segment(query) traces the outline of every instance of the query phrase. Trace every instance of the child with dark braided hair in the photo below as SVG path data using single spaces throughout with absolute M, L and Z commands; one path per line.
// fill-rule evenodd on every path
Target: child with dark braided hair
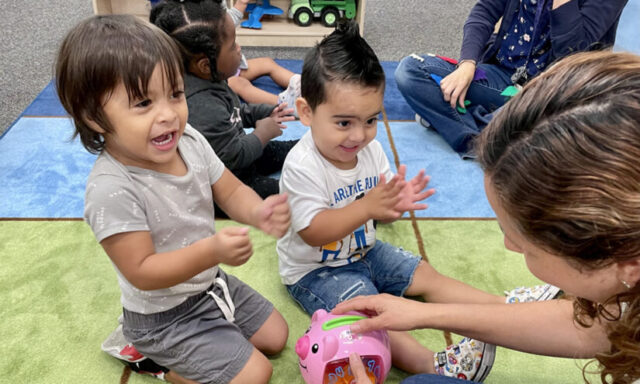
M 241 48 L 235 41 L 235 25 L 221 0 L 163 0 L 151 10 L 150 21 L 171 36 L 181 48 L 185 69 L 185 91 L 189 112 L 189 123 L 204 135 L 218 156 L 234 175 L 257 192 L 263 198 L 278 193 L 278 181 L 268 176 L 280 170 L 287 154 L 297 141 L 271 141 L 281 135 L 285 126 L 283 122 L 294 120 L 292 106 L 282 103 L 276 106 L 265 104 L 243 104 L 236 93 L 230 88 L 227 79 L 236 74 L 241 63 Z M 249 134 L 245 133 L 244 128 L 256 128 Z

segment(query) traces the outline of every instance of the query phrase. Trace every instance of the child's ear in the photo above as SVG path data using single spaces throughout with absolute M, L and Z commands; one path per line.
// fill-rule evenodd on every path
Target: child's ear
M 189 68 L 189 72 L 191 72 L 198 77 L 206 79 L 211 79 L 211 73 L 210 62 L 206 56 L 202 55 L 202 56 L 194 58 L 190 63 Z
M 306 100 L 302 97 L 298 97 L 295 102 L 296 106 L 296 110 L 298 113 L 300 122 L 306 126 L 310 126 L 312 118 L 312 110 Z
M 82 119 L 85 124 L 89 126 L 90 129 L 98 133 L 103 134 L 106 132 L 102 127 L 93 120 L 85 117 L 82 118 Z

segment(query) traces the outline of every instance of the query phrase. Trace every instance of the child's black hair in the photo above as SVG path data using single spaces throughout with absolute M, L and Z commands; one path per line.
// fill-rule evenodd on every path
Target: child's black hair
M 365 40 L 360 36 L 358 24 L 353 21 L 340 20 L 335 31 L 326 37 L 308 52 L 304 60 L 301 78 L 301 95 L 313 110 L 327 99 L 326 90 L 326 84 L 334 81 L 355 83 L 365 87 L 384 88 L 385 80 L 384 72 L 375 53 Z
M 208 58 L 211 71 L 211 76 L 213 81 L 221 80 L 217 71 L 217 61 L 221 45 L 225 37 L 223 28 L 226 12 L 221 0 L 163 0 L 151 9 L 150 21 L 175 39 L 181 47 L 185 68 L 188 68 L 189 63 L 196 55 L 203 54 Z
M 103 108 L 111 93 L 120 83 L 124 85 L 130 100 L 142 98 L 147 94 L 148 82 L 159 63 L 172 88 L 176 89 L 180 86 L 183 74 L 181 54 L 175 41 L 158 28 L 131 15 L 108 15 L 91 17 L 77 24 L 66 36 L 61 45 L 56 58 L 55 73 L 57 93 L 62 105 L 74 120 L 75 128 L 74 137 L 79 135 L 83 145 L 90 153 L 100 153 L 104 148 L 104 135 L 92 129 L 87 122 L 93 122 L 107 133 L 113 132 L 112 126 L 104 112 Z

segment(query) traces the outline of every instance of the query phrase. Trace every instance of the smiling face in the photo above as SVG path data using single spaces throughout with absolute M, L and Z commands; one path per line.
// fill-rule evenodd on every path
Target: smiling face
M 315 144 L 322 156 L 339 169 L 352 169 L 357 165 L 357 153 L 368 145 L 376 136 L 378 116 L 382 112 L 383 88 L 364 87 L 355 83 L 341 83 L 333 82 L 325 85 L 327 100 L 312 110 L 303 98 L 298 99 L 297 108 L 302 123 L 310 127 Z
M 147 94 L 142 99 L 130 100 L 124 85 L 121 81 L 110 94 L 103 108 L 104 112 L 112 126 L 114 132 L 106 133 L 98 126 L 90 123 L 93 129 L 103 134 L 105 139 L 105 148 L 112 156 L 125 165 L 138 167 L 166 173 L 175 173 L 184 166 L 177 150 L 178 142 L 184 131 L 188 115 L 186 100 L 184 96 L 184 88 L 182 79 L 178 78 L 177 88 L 173 89 L 160 63 L 155 68 L 149 81 Z
M 600 303 L 614 295 L 623 292 L 625 288 L 621 285 L 619 276 L 623 273 L 622 268 L 617 262 L 598 269 L 579 268 L 576 262 L 550 253 L 528 240 L 519 232 L 515 223 L 502 204 L 489 176 L 485 176 L 485 189 L 488 200 L 496 215 L 499 224 L 504 234 L 504 242 L 506 249 L 522 254 L 530 272 L 541 280 L 561 288 L 565 293 Z

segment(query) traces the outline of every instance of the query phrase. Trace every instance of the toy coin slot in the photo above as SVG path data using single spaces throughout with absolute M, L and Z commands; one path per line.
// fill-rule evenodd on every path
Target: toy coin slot
M 350 325 L 359 320 L 367 318 L 363 316 L 353 315 L 348 315 L 350 316 L 345 316 L 337 318 L 332 319 L 327 321 L 322 324 L 322 331 L 326 331 L 343 326 Z

